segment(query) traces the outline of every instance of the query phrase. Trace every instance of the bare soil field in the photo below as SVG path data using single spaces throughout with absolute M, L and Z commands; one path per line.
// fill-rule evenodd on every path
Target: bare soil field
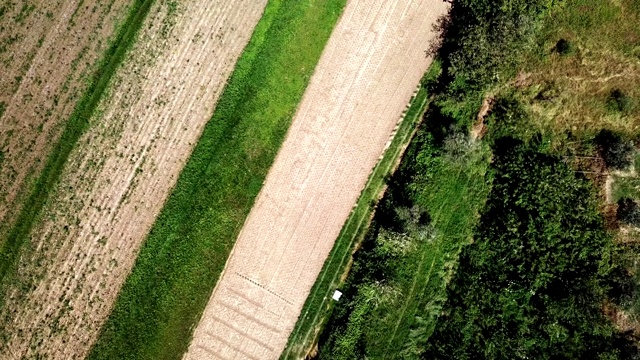
M 71 154 L 60 181 L 43 210 L 43 214 L 21 256 L 15 280 L 5 292 L 8 296 L 0 315 L 0 358 L 78 359 L 86 356 L 109 312 L 120 288 L 133 265 L 140 246 L 174 184 L 205 124 L 209 119 L 223 87 L 262 13 L 267 0 L 201 1 L 192 0 L 179 2 L 162 0 L 153 5 L 136 42 L 112 82 L 92 119 L 89 128 Z
M 197 328 L 185 359 L 278 359 L 308 294 L 333 244 L 367 180 L 369 174 L 382 154 L 416 87 L 431 61 L 424 54 L 433 35 L 432 24 L 447 11 L 447 4 L 439 0 L 396 0 L 392 1 L 354 0 L 349 3 L 330 39 L 294 119 L 285 141 L 238 239 L 222 277 L 216 288 Z
M 99 1 L 95 0 L 55 1 L 32 0 L 28 1 L 8 1 L 0 6 L 0 84 L 0 243 L 21 210 L 22 198 L 28 194 L 34 181 L 42 169 L 48 154 L 59 137 L 65 123 L 85 89 L 99 57 L 109 45 L 108 41 L 118 24 L 126 15 L 129 1 L 120 0 Z

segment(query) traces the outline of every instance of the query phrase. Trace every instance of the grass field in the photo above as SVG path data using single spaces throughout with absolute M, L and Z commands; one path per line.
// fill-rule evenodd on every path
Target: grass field
M 613 196 L 612 200 L 615 202 L 623 198 L 640 199 L 640 180 L 636 177 L 618 177 L 616 176 L 614 181 Z
M 575 135 L 592 135 L 603 127 L 629 134 L 640 131 L 640 50 L 640 29 L 637 25 L 640 20 L 640 7 L 636 0 L 607 1 L 589 0 L 571 0 L 555 8 L 546 16 L 535 37 L 535 44 L 522 53 L 521 77 L 507 89 L 517 91 L 522 102 L 528 106 L 532 115 L 532 123 L 527 125 L 531 131 L 541 131 L 546 134 L 570 131 Z M 621 96 L 612 103 L 612 94 L 617 90 Z M 564 46 L 559 46 L 561 40 L 565 41 Z
M 412 334 L 418 332 L 426 338 L 434 330 L 445 296 L 447 282 L 456 266 L 458 255 L 462 247 L 472 242 L 472 232 L 477 220 L 478 212 L 484 202 L 488 188 L 485 176 L 488 163 L 488 149 L 478 148 L 469 153 L 464 161 L 452 161 L 447 159 L 433 172 L 429 187 L 425 186 L 418 196 L 417 204 L 422 204 L 430 215 L 433 234 L 433 240 L 424 243 L 408 256 L 396 270 L 392 280 L 405 296 L 397 303 L 393 302 L 376 308 L 372 319 L 378 319 L 375 327 L 378 331 L 369 334 L 368 339 L 371 343 L 371 356 L 380 355 L 382 359 L 400 353 L 412 354 L 411 342 L 407 343 L 407 339 L 418 341 Z M 390 329 L 386 336 L 381 332 L 384 328 Z
M 98 66 L 85 94 L 80 100 L 70 118 L 67 122 L 59 140 L 52 150 L 41 173 L 29 195 L 25 200 L 22 209 L 14 226 L 7 235 L 6 239 L 0 239 L 0 284 L 9 280 L 23 244 L 28 241 L 31 230 L 48 198 L 50 191 L 58 181 L 71 151 L 87 127 L 89 119 L 95 110 L 114 73 L 121 63 L 127 51 L 135 40 L 138 31 L 151 5 L 154 0 L 136 0 L 131 5 L 128 16 L 120 27 L 117 34 Z
M 179 359 L 188 346 L 195 325 L 199 319 L 224 266 L 229 253 L 280 146 L 299 102 L 327 40 L 345 4 L 345 0 L 274 0 L 269 2 L 250 42 L 238 62 L 213 115 L 206 127 L 163 210 L 156 221 L 119 296 L 112 313 L 90 355 L 89 359 Z
M 281 355 L 281 359 L 298 359 L 304 357 L 317 340 L 317 331 L 323 327 L 334 303 L 331 299 L 332 291 L 341 286 L 343 281 L 341 277 L 348 270 L 354 248 L 368 231 L 374 206 L 385 187 L 386 179 L 396 166 L 413 135 L 417 125 L 421 120 L 428 103 L 428 92 L 424 86 L 420 86 L 418 91 L 398 128 L 393 140 L 383 157 L 374 169 L 356 205 L 345 224 L 310 293 L 301 312 L 300 318 L 291 334 L 286 348 Z M 434 63 L 422 81 L 424 85 L 434 80 L 439 70 L 438 64 Z

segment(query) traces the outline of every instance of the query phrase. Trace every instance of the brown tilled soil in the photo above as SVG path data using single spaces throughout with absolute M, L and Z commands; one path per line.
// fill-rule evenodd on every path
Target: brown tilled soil
M 86 87 L 99 58 L 109 44 L 109 39 L 118 24 L 126 15 L 129 1 L 123 0 L 82 0 L 61 1 L 27 0 L 23 1 L 3 1 L 0 9 L 0 62 L 0 150 L 2 154 L 0 162 L 0 242 L 3 240 L 21 209 L 21 204 L 43 167 L 48 154 L 59 137 L 66 121 Z
M 222 89 L 262 13 L 266 0 L 201 1 L 189 0 L 180 2 L 156 1 L 143 25 L 140 37 L 116 75 L 89 128 L 72 153 L 61 180 L 43 211 L 43 216 L 32 235 L 32 240 L 21 257 L 16 279 L 7 290 L 8 297 L 0 315 L 0 358 L 78 359 L 86 355 L 110 311 L 119 289 L 132 267 L 139 248 L 213 110 Z
M 238 239 L 221 280 L 217 286 L 198 326 L 185 359 L 277 359 L 283 349 L 308 294 L 334 242 L 394 129 L 431 60 L 424 56 L 433 34 L 431 25 L 447 10 L 447 4 L 440 0 L 351 0 L 348 4 L 343 15 L 331 37 L 304 97 L 285 141 Z

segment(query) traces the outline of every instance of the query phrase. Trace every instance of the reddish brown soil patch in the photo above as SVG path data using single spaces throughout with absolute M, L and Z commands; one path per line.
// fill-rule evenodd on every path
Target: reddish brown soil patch
M 0 242 L 2 242 L 22 207 L 21 202 L 29 193 L 65 123 L 87 86 L 87 81 L 90 77 L 114 30 L 114 25 L 122 20 L 126 14 L 128 1 L 122 0 L 51 1 L 34 0 L 17 2 L 4 2 L 5 13 L 0 20 L 0 106 L 5 111 L 0 111 L 0 149 L 4 158 L 0 165 Z

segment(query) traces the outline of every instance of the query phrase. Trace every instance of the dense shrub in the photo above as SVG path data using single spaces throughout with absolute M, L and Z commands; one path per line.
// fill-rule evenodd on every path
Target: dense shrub
M 505 94 L 496 98 L 492 108 L 491 114 L 488 118 L 487 122 L 489 126 L 489 133 L 488 140 L 495 139 L 505 136 L 513 136 L 517 133 L 521 132 L 523 122 L 527 117 L 526 111 L 519 100 L 512 94 Z
M 631 106 L 631 99 L 623 92 L 619 89 L 613 89 L 609 94 L 606 103 L 607 109 L 612 112 L 624 113 L 630 110 Z
M 607 359 L 628 358 L 633 350 L 602 314 L 601 307 L 607 291 L 607 279 L 611 272 L 610 262 L 613 246 L 606 232 L 589 182 L 579 177 L 557 158 L 540 153 L 516 140 L 504 138 L 496 142 L 492 166 L 495 176 L 492 190 L 475 233 L 475 242 L 462 251 L 458 270 L 449 287 L 447 302 L 437 328 L 430 340 L 424 359 L 512 359 L 516 358 L 543 359 Z
M 444 84 L 449 86 L 450 91 L 457 92 L 484 88 L 495 81 L 499 71 L 504 70 L 516 62 L 519 50 L 535 26 L 538 15 L 552 4 L 553 0 L 481 0 L 458 0 L 453 2 L 448 18 L 440 22 L 441 37 L 436 45 L 438 55 L 443 61 L 443 76 Z
M 633 144 L 631 141 L 624 138 L 620 135 L 609 130 L 604 129 L 595 137 L 595 141 L 604 160 L 607 166 L 614 169 L 623 169 L 629 166 L 632 161 L 632 155 L 634 148 Z
M 561 55 L 566 55 L 570 53 L 571 53 L 572 49 L 573 48 L 571 43 L 565 39 L 561 37 L 558 41 L 554 47 L 553 51 Z
M 617 218 L 620 222 L 636 226 L 640 226 L 640 207 L 637 202 L 632 199 L 628 198 L 623 198 L 618 201 Z

